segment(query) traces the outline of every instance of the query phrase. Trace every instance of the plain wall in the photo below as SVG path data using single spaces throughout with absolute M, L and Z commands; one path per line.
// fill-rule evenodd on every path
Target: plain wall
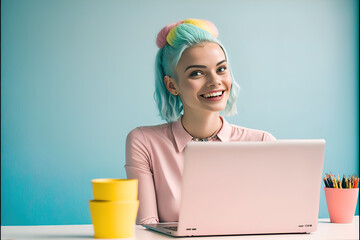
M 359 95 L 358 42 L 358 0 L 237 0 L 219 1 L 211 0 L 155 1 L 107 0 L 1 0 L 1 225 L 82 224 L 91 222 L 88 201 L 93 198 L 90 180 L 96 178 L 126 178 L 124 167 L 125 159 L 125 140 L 129 131 L 137 126 L 164 123 L 160 119 L 153 99 L 154 83 L 154 61 L 157 50 L 155 39 L 159 30 L 167 24 L 188 18 L 208 19 L 219 28 L 219 38 L 227 49 L 234 76 L 241 87 L 238 103 L 238 115 L 226 119 L 231 123 L 251 128 L 266 130 L 279 139 L 324 138 L 327 142 L 325 157 L 324 173 L 329 172 L 349 175 L 359 173 L 358 99 Z M 329 217 L 322 188 L 321 193 L 319 217 Z M 281 183 L 266 183 L 266 179 L 271 179 L 271 169 L 264 182 L 265 187 L 281 187 Z

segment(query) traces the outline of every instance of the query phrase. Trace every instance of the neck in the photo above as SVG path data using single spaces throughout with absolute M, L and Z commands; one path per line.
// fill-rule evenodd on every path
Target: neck
M 207 138 L 211 136 L 222 127 L 222 123 L 218 112 L 213 113 L 215 112 L 207 113 L 201 112 L 197 114 L 187 114 L 185 111 L 184 114 L 182 118 L 182 122 L 183 126 L 188 133 L 193 137 L 202 139 Z

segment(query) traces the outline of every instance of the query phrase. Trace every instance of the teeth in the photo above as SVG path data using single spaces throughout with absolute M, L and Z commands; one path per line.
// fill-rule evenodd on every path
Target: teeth
M 220 92 L 215 92 L 203 95 L 205 98 L 214 97 L 221 96 L 222 95 L 222 91 L 218 91 Z

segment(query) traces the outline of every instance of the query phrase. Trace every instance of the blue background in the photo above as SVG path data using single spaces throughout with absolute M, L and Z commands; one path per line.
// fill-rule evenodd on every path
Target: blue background
M 234 76 L 242 88 L 238 101 L 238 115 L 226 119 L 233 124 L 269 131 L 278 138 L 324 138 L 327 142 L 324 171 L 342 174 L 359 174 L 358 102 L 359 94 L 358 44 L 359 40 L 358 1 L 354 0 L 239 0 L 218 1 L 212 0 L 195 1 L 191 0 L 174 1 L 162 0 L 147 1 L 113 0 L 1 0 L 1 225 L 75 224 L 91 223 L 88 202 L 92 197 L 91 178 L 125 178 L 125 140 L 129 131 L 137 126 L 162 123 L 159 117 L 152 97 L 154 88 L 153 68 L 156 51 L 155 39 L 158 32 L 166 24 L 189 18 L 207 19 L 215 23 L 220 33 L 219 38 L 227 48 Z M 322 188 L 319 217 L 329 217 Z M 281 187 L 280 183 L 272 183 L 271 187 Z

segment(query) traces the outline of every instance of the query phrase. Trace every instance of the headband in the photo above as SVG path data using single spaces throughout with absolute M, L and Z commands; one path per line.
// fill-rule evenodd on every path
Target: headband
M 187 20 L 178 21 L 180 22 L 170 24 L 164 27 L 159 33 L 156 40 L 156 43 L 159 48 L 163 48 L 166 44 L 173 46 L 173 43 L 175 39 L 175 32 L 177 27 L 181 24 L 191 24 L 196 26 L 211 33 L 216 39 L 218 35 L 218 31 L 215 25 L 209 21 L 205 20 L 197 19 L 185 19 Z

